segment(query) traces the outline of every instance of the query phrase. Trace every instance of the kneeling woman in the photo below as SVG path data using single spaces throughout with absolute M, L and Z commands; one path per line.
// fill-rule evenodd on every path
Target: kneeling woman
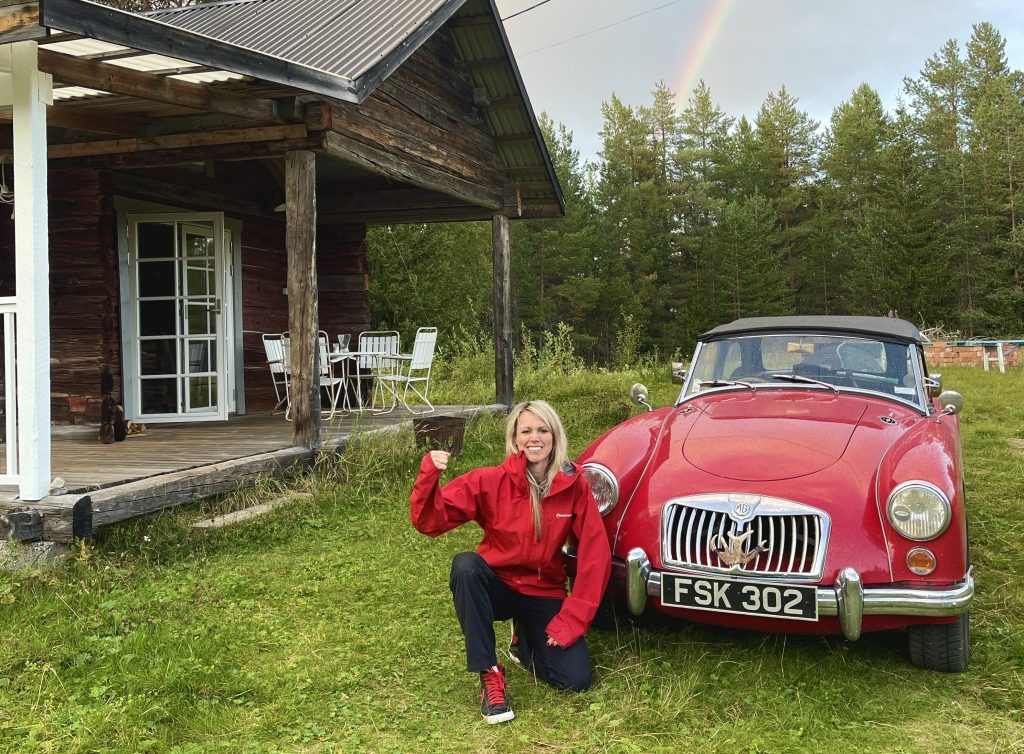
M 460 553 L 453 560 L 450 585 L 465 641 L 468 670 L 481 675 L 481 712 L 489 724 L 513 719 L 506 692 L 504 672 L 496 657 L 494 621 L 512 619 L 514 628 L 509 656 L 557 689 L 585 691 L 591 682 L 590 658 L 583 636 L 597 611 L 610 571 L 610 551 L 604 527 L 588 485 L 580 470 L 568 461 L 566 435 L 555 409 L 542 400 L 518 404 L 509 415 L 506 431 L 507 458 L 501 465 L 473 470 L 439 488 L 439 477 L 448 465 L 448 453 L 433 450 L 424 458 L 411 497 L 411 520 L 424 535 L 437 536 L 473 519 L 483 529 L 483 538 L 476 551 Z M 567 596 L 561 547 L 572 533 L 578 542 L 578 569 L 571 595 Z

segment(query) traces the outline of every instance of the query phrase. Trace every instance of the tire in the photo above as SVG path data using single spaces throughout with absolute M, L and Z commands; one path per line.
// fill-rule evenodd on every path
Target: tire
M 967 669 L 971 654 L 970 641 L 969 613 L 964 613 L 952 624 L 927 624 L 908 626 L 907 631 L 908 650 L 911 663 L 917 667 L 942 672 L 963 672 Z

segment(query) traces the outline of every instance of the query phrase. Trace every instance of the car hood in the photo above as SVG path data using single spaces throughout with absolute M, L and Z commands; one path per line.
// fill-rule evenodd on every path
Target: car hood
M 756 390 L 752 391 L 719 393 L 694 399 L 691 405 L 699 412 L 682 442 L 682 453 L 689 463 L 707 473 L 725 479 L 748 481 L 772 481 L 796 478 L 816 473 L 836 463 L 843 455 L 867 408 L 866 401 L 855 396 L 822 391 L 805 391 Z

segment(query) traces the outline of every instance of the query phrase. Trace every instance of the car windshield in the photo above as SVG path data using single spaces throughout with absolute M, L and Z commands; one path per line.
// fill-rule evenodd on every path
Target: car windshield
M 764 383 L 813 386 L 866 391 L 900 399 L 921 407 L 925 404 L 913 346 L 869 337 L 794 333 L 734 337 L 702 343 L 697 351 L 683 398 L 705 389 L 739 383 L 740 387 L 755 388 Z

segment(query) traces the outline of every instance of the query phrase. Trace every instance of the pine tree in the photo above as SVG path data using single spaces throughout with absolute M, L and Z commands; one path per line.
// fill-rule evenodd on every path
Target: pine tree
M 772 202 L 756 193 L 740 202 L 730 202 L 723 208 L 718 222 L 710 232 L 706 253 L 715 257 L 714 271 L 716 296 L 710 303 L 716 321 L 722 322 L 741 317 L 791 314 L 790 293 L 783 264 L 777 251 L 778 221 Z
M 797 108 L 797 100 L 783 86 L 778 93 L 769 93 L 756 118 L 755 142 L 760 168 L 758 191 L 773 203 L 780 224 L 779 249 L 786 261 L 787 272 L 798 311 L 814 311 L 813 298 L 805 293 L 806 277 L 802 268 L 802 258 L 812 226 L 810 222 L 815 209 L 814 180 L 817 171 L 818 123 Z
M 712 99 L 709 89 L 702 80 L 694 90 L 680 117 L 681 140 L 676 159 L 679 171 L 679 216 L 681 227 L 680 244 L 685 275 L 681 295 L 686 307 L 681 307 L 678 337 L 681 342 L 690 342 L 701 332 L 716 324 L 713 311 L 708 304 L 715 299 L 715 277 L 712 273 L 714 260 L 706 249 L 708 236 L 727 200 L 729 189 L 730 129 L 733 122 Z

